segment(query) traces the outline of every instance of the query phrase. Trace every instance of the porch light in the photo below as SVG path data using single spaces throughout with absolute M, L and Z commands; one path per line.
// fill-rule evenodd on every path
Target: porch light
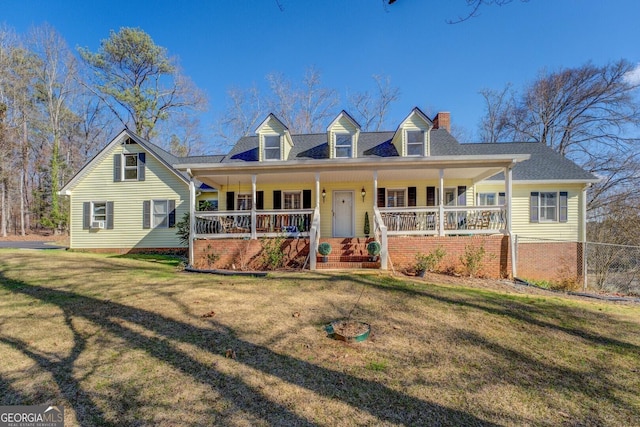
M 325 202 L 326 196 L 326 191 L 323 187 L 321 195 L 322 197 L 323 203 Z
M 361 194 L 363 202 L 364 202 L 366 194 L 366 191 L 364 187 L 362 187 L 361 192 Z

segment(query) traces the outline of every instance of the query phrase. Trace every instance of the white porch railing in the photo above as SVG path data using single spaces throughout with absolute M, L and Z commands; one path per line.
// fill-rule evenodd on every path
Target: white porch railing
M 252 221 L 252 211 L 232 211 L 196 212 L 194 228 L 196 238 L 249 238 L 253 235 L 260 237 L 272 237 L 282 235 L 293 237 L 309 236 L 313 209 L 289 210 L 255 211 L 255 221 Z
M 380 260 L 381 266 L 379 267 L 383 270 L 388 270 L 388 241 L 387 236 L 388 232 L 388 228 L 385 224 L 379 208 L 374 205 L 374 238 L 381 245 Z
M 309 252 L 310 270 L 316 270 L 317 256 L 317 251 L 320 240 L 320 211 L 318 207 L 314 208 L 313 216 L 309 236 L 310 237 L 309 244 Z
M 506 229 L 506 206 L 446 206 L 441 209 L 437 207 L 385 208 L 378 208 L 382 221 L 387 228 L 388 235 L 425 235 L 468 234 L 489 234 L 504 233 Z M 444 219 L 442 223 L 444 228 L 440 231 L 440 219 L 441 211 Z

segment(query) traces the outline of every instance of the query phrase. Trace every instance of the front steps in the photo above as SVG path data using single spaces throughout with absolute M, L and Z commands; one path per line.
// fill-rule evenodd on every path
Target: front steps
M 318 254 L 316 265 L 317 270 L 328 269 L 380 269 L 380 261 L 371 262 L 366 247 L 368 243 L 375 239 L 357 238 L 322 238 L 320 242 L 326 242 L 330 244 L 332 248 L 332 252 L 327 258 L 327 263 L 322 262 L 323 257 Z

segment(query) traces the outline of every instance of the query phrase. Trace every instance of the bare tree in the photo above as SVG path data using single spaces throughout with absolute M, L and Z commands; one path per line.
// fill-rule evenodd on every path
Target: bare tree
M 305 73 L 302 86 L 293 97 L 297 100 L 298 107 L 295 122 L 293 126 L 296 131 L 302 133 L 311 133 L 320 131 L 326 124 L 326 120 L 334 114 L 338 101 L 338 97 L 336 91 L 332 89 L 323 87 L 321 83 L 321 72 L 315 67 L 308 67 Z
M 502 90 L 496 91 L 488 89 L 484 89 L 480 91 L 481 96 L 485 99 L 486 112 L 479 126 L 480 132 L 480 141 L 490 143 L 504 141 L 508 138 L 510 131 L 508 118 L 513 114 L 512 110 L 514 103 L 511 84 L 507 84 Z
M 640 182 L 638 147 L 640 141 L 635 130 L 640 126 L 640 106 L 637 99 L 637 91 L 640 85 L 640 80 L 630 78 L 635 69 L 634 65 L 626 61 L 621 61 L 598 67 L 590 63 L 577 68 L 568 68 L 555 72 L 543 73 L 519 95 L 509 99 L 505 105 L 503 96 L 485 96 L 487 111 L 483 122 L 495 128 L 484 130 L 485 134 L 505 140 L 536 141 L 547 145 L 603 179 L 591 194 L 589 208 L 594 209 L 605 203 L 605 195 L 623 192 L 629 195 Z
M 229 146 L 234 143 L 241 137 L 250 135 L 258 125 L 258 121 L 264 118 L 266 102 L 255 85 L 247 89 L 233 88 L 227 89 L 228 103 L 227 107 L 221 118 L 217 119 L 216 130 L 216 135 L 222 146 Z
M 391 80 L 389 76 L 381 75 L 373 75 L 372 77 L 376 85 L 376 90 L 373 94 L 367 91 L 354 93 L 348 97 L 350 106 L 355 110 L 357 117 L 364 131 L 379 131 L 386 125 L 385 120 L 391 104 L 399 99 L 400 93 L 399 88 L 391 85 Z

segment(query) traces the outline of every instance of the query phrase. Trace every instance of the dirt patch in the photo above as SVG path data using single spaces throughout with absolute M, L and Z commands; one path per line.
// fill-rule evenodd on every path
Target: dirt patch
M 5 237 L 0 236 L 0 241 L 7 241 L 11 242 L 16 241 L 38 241 L 53 242 L 57 243 L 61 245 L 68 245 L 69 239 L 68 233 L 66 233 L 55 235 L 48 231 L 30 231 L 24 236 L 17 234 L 10 233 Z

